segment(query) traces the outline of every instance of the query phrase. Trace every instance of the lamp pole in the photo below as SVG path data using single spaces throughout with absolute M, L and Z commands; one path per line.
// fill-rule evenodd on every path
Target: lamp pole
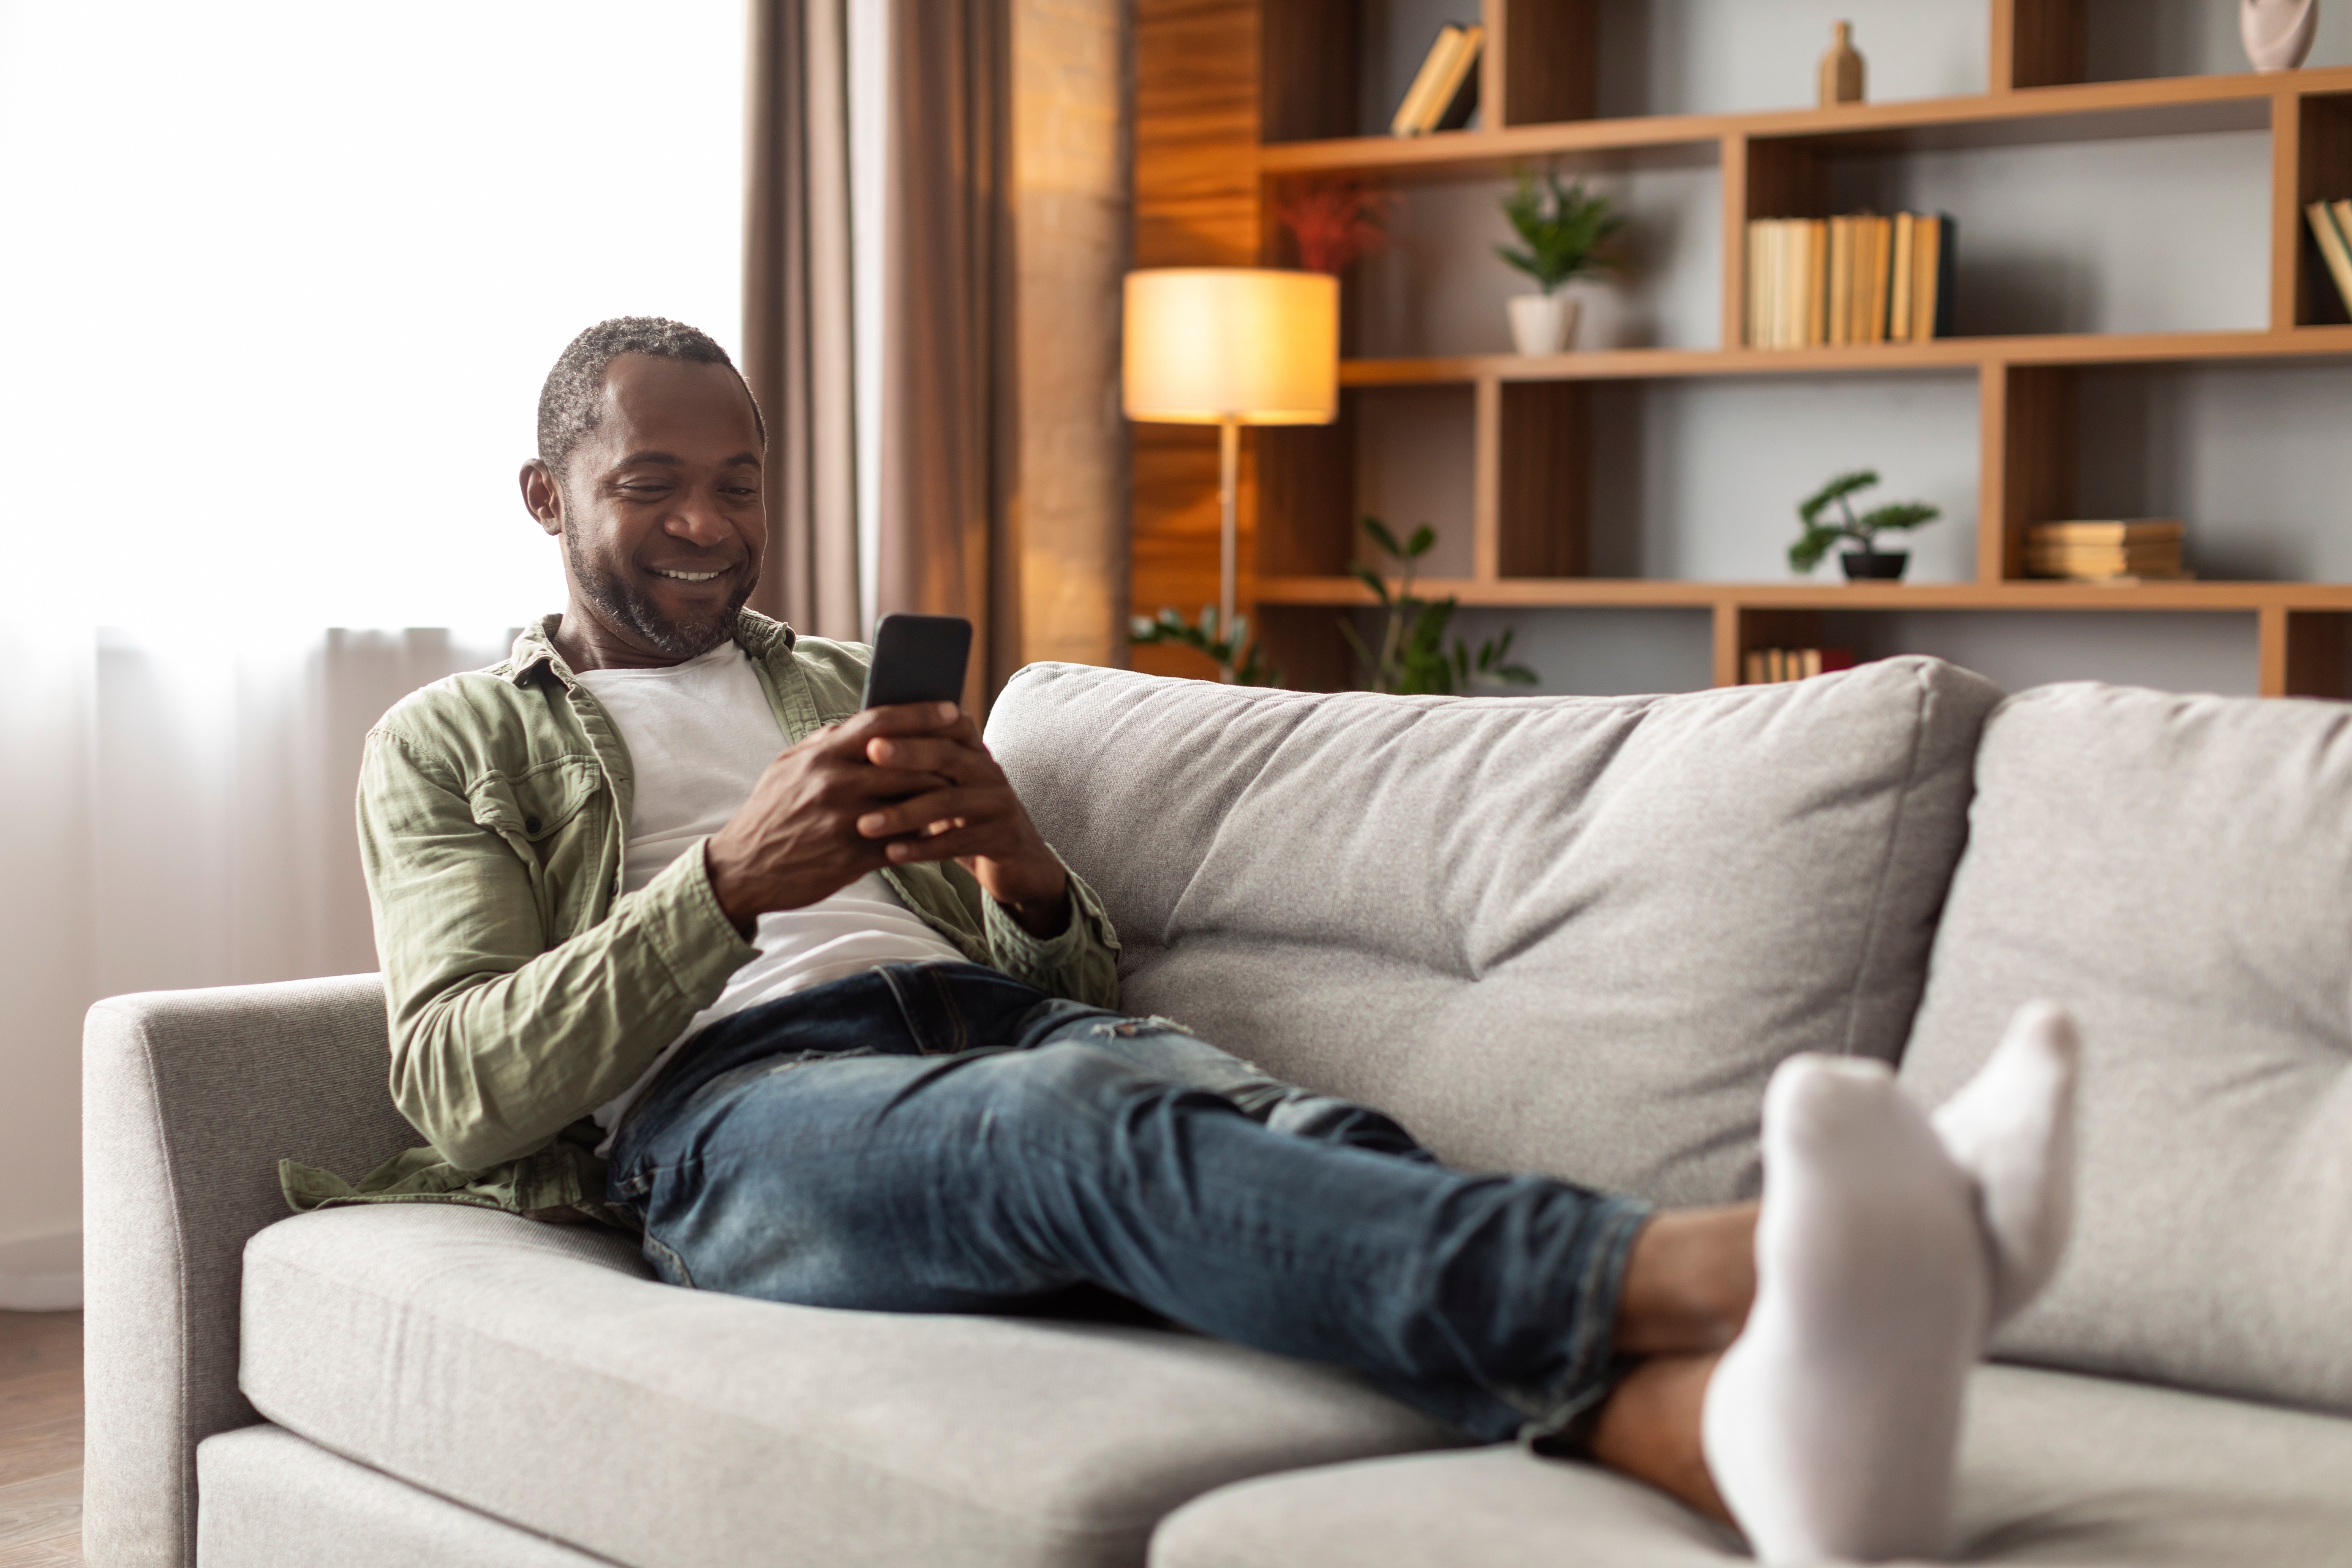
M 1234 644 L 1237 568 L 1237 524 L 1236 521 L 1239 420 L 1230 413 L 1222 417 L 1220 426 L 1221 487 L 1219 636 L 1230 647 Z M 1220 665 L 1220 679 L 1228 682 L 1234 679 L 1231 664 Z

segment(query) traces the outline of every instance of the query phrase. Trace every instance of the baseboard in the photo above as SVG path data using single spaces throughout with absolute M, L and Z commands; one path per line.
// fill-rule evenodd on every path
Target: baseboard
M 79 1309 L 82 1304 L 82 1236 L 79 1229 L 0 1242 L 0 1310 L 37 1311 Z

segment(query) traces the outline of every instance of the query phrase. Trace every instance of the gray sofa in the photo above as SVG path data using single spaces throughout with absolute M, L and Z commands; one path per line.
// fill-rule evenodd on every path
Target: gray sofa
M 1290 1079 L 1386 1107 L 1456 1164 L 1534 1169 L 1683 1204 L 1755 1193 L 1757 1106 L 1773 1065 L 1801 1048 L 1881 1057 L 1928 1103 L 1966 1079 L 2016 1003 L 2046 994 L 2073 1004 L 2086 1033 L 2079 1235 L 2053 1289 L 2007 1331 L 1972 1389 L 1954 1553 L 1977 1561 L 2087 1563 L 2352 1563 L 2352 707 L 2064 685 L 2009 699 L 1955 668 L 1906 658 L 1794 685 L 1630 700 L 1400 699 L 1251 691 L 1059 665 L 1024 671 L 995 708 L 989 736 L 1047 835 L 1103 893 L 1124 939 L 1128 1006 L 1175 1016 Z M 86 1046 L 89 1378 L 86 1552 L 93 1564 L 993 1564 L 1242 1568 L 1718 1563 L 1739 1544 L 1651 1491 L 1596 1469 L 1460 1440 L 1349 1375 L 1172 1331 L 1093 1321 L 861 1315 L 705 1295 L 657 1284 L 624 1238 L 455 1206 L 351 1208 L 287 1218 L 272 1174 L 281 1154 L 356 1173 L 414 1140 L 385 1098 L 382 993 L 360 977 L 110 1000 L 91 1011 Z

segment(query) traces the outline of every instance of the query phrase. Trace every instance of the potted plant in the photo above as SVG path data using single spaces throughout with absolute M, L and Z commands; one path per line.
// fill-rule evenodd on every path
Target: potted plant
M 1572 339 L 1579 309 L 1578 301 L 1556 294 L 1561 284 L 1612 270 L 1618 264 L 1604 247 L 1626 223 L 1607 196 L 1588 195 L 1581 183 L 1564 186 L 1556 174 L 1548 174 L 1540 186 L 1533 175 L 1522 171 L 1514 193 L 1503 201 L 1503 210 L 1522 243 L 1518 246 L 1496 245 L 1496 254 L 1508 265 L 1528 275 L 1538 286 L 1541 293 L 1512 297 L 1507 303 L 1515 344 L 1520 354 L 1538 355 L 1561 352 Z
M 1848 580 L 1899 580 L 1907 562 L 1907 552 L 1881 552 L 1874 547 L 1878 532 L 1915 529 L 1940 516 L 1939 509 L 1924 502 L 1890 502 L 1855 517 L 1848 499 L 1858 491 L 1881 482 L 1875 470 L 1850 471 L 1835 477 L 1797 508 L 1803 531 L 1789 551 L 1789 562 L 1795 572 L 1811 572 L 1837 541 L 1851 540 L 1861 548 L 1842 552 L 1841 562 Z M 1823 516 L 1833 506 L 1837 510 L 1833 517 Z
M 1516 632 L 1507 628 L 1499 638 L 1486 638 L 1475 653 L 1458 635 L 1448 651 L 1444 638 L 1458 602 L 1454 596 L 1430 602 L 1412 594 L 1417 564 L 1436 542 L 1433 530 L 1425 523 L 1402 542 L 1379 519 L 1365 517 L 1361 525 L 1377 548 L 1396 563 L 1401 579 L 1392 592 L 1383 574 L 1360 564 L 1352 573 L 1373 592 L 1384 612 L 1379 647 L 1369 646 L 1346 618 L 1339 621 L 1339 630 L 1367 670 L 1370 690 L 1394 694 L 1468 694 L 1483 688 L 1537 684 L 1538 678 L 1535 671 L 1509 658 Z

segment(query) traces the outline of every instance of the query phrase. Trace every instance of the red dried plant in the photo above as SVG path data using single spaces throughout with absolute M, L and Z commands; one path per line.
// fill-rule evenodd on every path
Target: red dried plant
M 1397 194 L 1353 178 L 1287 182 L 1275 202 L 1275 216 L 1295 237 L 1301 266 L 1307 270 L 1338 275 L 1362 256 L 1382 249 L 1391 242 L 1386 226 L 1397 204 Z

